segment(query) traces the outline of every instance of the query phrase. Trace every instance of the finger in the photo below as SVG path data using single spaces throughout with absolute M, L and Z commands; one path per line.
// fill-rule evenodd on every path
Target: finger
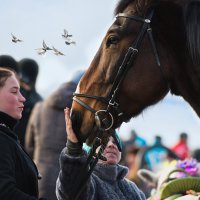
M 64 111 L 65 113 L 65 117 L 66 125 L 67 129 L 71 129 L 72 128 L 72 124 L 70 116 L 70 109 L 66 108 Z
M 67 109 L 64 109 L 66 124 L 66 128 L 67 136 L 69 140 L 76 143 L 77 141 L 78 143 L 78 141 L 72 127 L 72 122 L 70 116 L 70 109 L 66 108 Z

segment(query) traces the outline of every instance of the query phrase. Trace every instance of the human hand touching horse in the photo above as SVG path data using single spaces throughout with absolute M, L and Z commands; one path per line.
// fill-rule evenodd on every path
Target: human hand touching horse
M 70 109 L 66 107 L 64 110 L 65 118 L 66 125 L 67 139 L 74 143 L 78 143 L 78 140 L 72 128 L 72 122 L 70 116 Z

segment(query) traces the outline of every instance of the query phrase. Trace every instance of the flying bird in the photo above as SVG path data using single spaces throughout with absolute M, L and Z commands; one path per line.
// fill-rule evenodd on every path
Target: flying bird
M 16 43 L 19 42 L 23 42 L 21 41 L 23 40 L 19 39 L 11 33 L 12 37 L 12 42 Z
M 41 48 L 36 49 L 38 54 L 40 55 L 44 55 L 45 54 L 47 50 L 52 50 L 52 48 L 50 48 L 50 47 L 46 45 L 45 41 L 43 39 L 43 45 L 42 43 L 43 47 Z
M 72 34 L 68 34 L 68 32 L 65 28 L 64 30 L 64 34 L 62 34 L 62 36 L 65 40 L 65 44 L 67 45 L 71 45 L 71 44 L 75 45 L 76 43 L 76 42 L 71 40 Z
M 44 48 L 47 52 L 47 50 L 52 50 L 52 48 L 50 48 L 50 47 L 46 45 L 45 41 L 43 39 L 43 50 Z
M 44 55 L 46 52 L 47 51 L 42 48 L 37 48 L 39 49 L 36 49 L 38 54 L 40 55 Z
M 58 50 L 54 47 L 52 47 L 55 55 L 58 55 L 56 56 L 60 55 L 64 56 L 66 54 L 64 54 Z
M 65 39 L 69 39 L 67 38 L 72 37 L 72 35 L 67 33 L 69 32 L 65 29 L 64 30 L 64 34 L 62 34 L 62 37 Z
M 67 45 L 72 45 L 70 44 L 76 45 L 76 43 L 77 42 L 73 41 L 67 40 L 69 41 L 65 41 L 66 46 Z

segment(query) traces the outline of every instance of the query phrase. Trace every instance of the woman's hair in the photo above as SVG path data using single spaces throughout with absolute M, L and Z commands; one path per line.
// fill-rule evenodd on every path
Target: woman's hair
M 2 88 L 5 84 L 6 80 L 10 77 L 15 74 L 12 70 L 5 68 L 0 67 L 0 88 Z

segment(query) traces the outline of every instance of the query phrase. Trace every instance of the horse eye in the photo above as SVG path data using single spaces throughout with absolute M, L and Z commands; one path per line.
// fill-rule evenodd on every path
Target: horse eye
M 118 37 L 116 35 L 113 35 L 109 36 L 107 40 L 106 45 L 108 47 L 113 44 L 117 44 L 118 42 Z

